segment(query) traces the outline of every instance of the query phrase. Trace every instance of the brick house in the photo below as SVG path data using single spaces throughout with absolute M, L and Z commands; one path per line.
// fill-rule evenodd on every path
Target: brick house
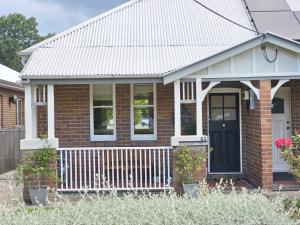
M 167 189 L 171 176 L 173 185 L 177 182 L 173 167 L 174 152 L 179 151 L 181 145 L 189 145 L 193 152 L 206 151 L 209 146 L 215 149 L 208 154 L 206 167 L 198 177 L 203 178 L 209 176 L 226 174 L 245 177 L 262 188 L 272 189 L 274 172 L 289 172 L 289 165 L 281 159 L 273 143 L 276 138 L 291 135 L 291 130 L 300 129 L 300 80 L 300 45 L 293 37 L 258 31 L 251 18 L 251 13 L 242 0 L 216 1 L 204 1 L 207 7 L 223 15 L 219 15 L 193 0 L 133 0 L 46 40 L 19 53 L 27 63 L 21 74 L 25 91 L 25 112 L 26 138 L 20 142 L 22 150 L 35 150 L 46 144 L 44 140 L 38 139 L 39 135 L 47 133 L 49 143 L 59 151 L 58 174 L 63 181 L 58 187 L 59 191 L 102 190 L 107 188 L 107 182 L 118 190 L 139 189 Z
M 17 85 L 16 82 L 19 78 L 19 73 L 5 66 L 0 64 L 0 129 L 5 129 L 9 128 L 22 127 L 24 124 L 24 90 Z

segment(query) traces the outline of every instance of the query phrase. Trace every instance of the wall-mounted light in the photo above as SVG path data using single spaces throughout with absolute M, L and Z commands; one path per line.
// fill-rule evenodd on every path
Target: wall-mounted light
M 250 96 L 250 93 L 247 89 L 246 91 L 244 91 L 243 90 L 242 95 L 243 93 L 242 98 L 244 101 L 249 100 Z
M 246 105 L 247 111 L 255 109 L 255 99 L 254 92 L 251 90 L 245 90 L 247 91 L 243 91 L 242 94 L 242 98 L 246 103 Z
M 18 100 L 18 96 L 14 95 L 15 96 L 10 96 L 9 99 L 9 104 L 13 103 L 16 104 Z
M 255 108 L 255 95 L 253 91 L 251 89 L 250 92 L 249 105 L 249 109 L 251 110 L 254 110 Z

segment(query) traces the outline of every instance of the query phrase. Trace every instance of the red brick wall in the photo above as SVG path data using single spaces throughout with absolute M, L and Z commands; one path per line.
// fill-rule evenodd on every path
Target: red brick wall
M 255 108 L 254 110 L 250 110 L 248 115 L 248 113 L 244 111 L 243 116 L 244 128 L 243 132 L 244 142 L 244 146 L 246 165 L 246 173 L 248 177 L 254 182 L 263 188 L 267 189 L 271 189 L 273 180 L 272 167 L 272 126 L 271 103 L 271 95 L 270 91 L 271 87 L 271 81 L 260 81 L 257 82 L 261 92 L 261 98 L 259 102 L 256 98 Z
M 117 141 L 113 142 L 90 142 L 90 112 L 89 89 L 89 85 L 73 85 L 55 86 L 55 135 L 59 139 L 61 147 L 76 147 L 80 146 L 84 147 L 99 146 L 170 146 L 170 137 L 173 136 L 174 130 L 173 123 L 174 117 L 173 108 L 173 86 L 171 85 L 164 86 L 161 84 L 157 84 L 157 131 L 158 141 L 131 141 L 130 130 L 130 84 L 116 84 L 116 107 Z M 38 112 L 38 133 L 47 132 L 47 120 L 46 107 L 39 107 Z
M 89 85 L 73 85 L 55 86 L 55 118 L 56 136 L 60 141 L 60 146 L 64 147 L 91 146 L 145 146 L 170 145 L 170 137 L 174 135 L 173 119 L 174 115 L 173 110 L 173 85 L 164 86 L 160 84 L 157 85 L 157 120 L 158 141 L 130 141 L 130 84 L 118 84 L 116 87 L 117 141 L 113 142 L 90 142 Z M 262 87 L 262 97 L 261 101 L 256 100 L 256 106 L 255 110 L 247 111 L 245 101 L 241 101 L 242 107 L 242 114 L 241 121 L 242 131 L 243 159 L 243 170 L 253 181 L 262 186 L 269 188 L 272 183 L 272 149 L 271 116 L 270 81 L 261 81 L 256 83 Z M 38 127 L 40 132 L 47 130 L 47 118 L 46 107 L 38 107 Z M 233 88 L 241 88 L 243 91 L 249 88 L 238 82 L 225 82 L 215 87 L 220 88 L 228 87 Z M 203 115 L 204 133 L 207 133 L 207 97 L 203 103 Z M 195 103 L 185 107 L 189 110 L 188 120 L 195 120 Z M 294 92 L 299 91 L 300 88 L 296 88 Z M 298 121 L 300 128 L 300 113 Z M 292 121 L 297 123 L 297 118 Z
M 9 103 L 9 97 L 16 95 L 18 96 L 18 98 L 22 99 L 21 120 L 21 125 L 24 125 L 24 93 L 22 92 L 10 90 L 8 89 L 0 88 L 0 128 L 11 128 L 16 127 L 16 104 L 14 103 Z
M 23 194 L 23 199 L 25 203 L 31 204 L 31 201 L 29 193 L 29 189 L 33 182 L 34 182 L 34 177 L 31 175 L 33 174 L 23 174 L 25 175 L 24 179 Z M 56 194 L 52 191 L 55 191 L 57 188 L 57 182 L 52 180 L 49 180 L 45 177 L 41 179 L 41 186 L 46 186 L 52 189 L 48 195 L 48 200 L 52 201 L 56 200 L 55 199 Z M 22 162 L 26 163 L 30 163 L 31 161 L 32 153 L 33 155 L 34 151 L 22 151 Z M 56 171 L 57 166 L 56 163 L 57 162 L 51 162 L 48 166 L 52 168 Z
M 295 132 L 300 132 L 300 81 L 298 80 L 294 80 L 288 84 L 291 88 L 291 113 L 292 127 L 292 131 Z

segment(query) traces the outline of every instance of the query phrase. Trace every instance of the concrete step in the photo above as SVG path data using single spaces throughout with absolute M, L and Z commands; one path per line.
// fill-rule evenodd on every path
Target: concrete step
M 218 181 L 222 179 L 225 180 L 232 180 L 234 181 L 240 179 L 244 179 L 247 177 L 243 174 L 208 174 L 207 177 L 208 180 L 214 180 Z

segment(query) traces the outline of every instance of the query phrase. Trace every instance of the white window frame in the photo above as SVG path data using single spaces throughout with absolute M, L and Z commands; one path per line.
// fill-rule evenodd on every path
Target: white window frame
M 23 102 L 21 101 L 23 100 L 18 98 L 16 104 L 16 126 L 18 127 L 22 126 L 22 104 Z
M 134 93 L 134 85 L 136 84 L 131 84 L 130 89 L 130 108 L 131 110 L 130 115 L 131 133 L 131 140 L 134 141 L 142 141 L 149 140 L 156 141 L 157 139 L 157 96 L 156 89 L 157 91 L 156 85 L 155 83 L 151 83 L 153 86 L 153 99 L 154 117 L 154 134 L 134 134 L 134 107 L 133 103 Z
M 94 84 L 90 84 L 90 140 L 95 142 L 98 141 L 104 141 L 102 142 L 109 141 L 116 141 L 116 93 L 115 84 L 112 84 L 113 92 L 112 101 L 113 99 L 113 118 L 114 122 L 113 131 L 113 135 L 95 135 L 94 132 L 94 116 L 93 97 L 93 90 Z

